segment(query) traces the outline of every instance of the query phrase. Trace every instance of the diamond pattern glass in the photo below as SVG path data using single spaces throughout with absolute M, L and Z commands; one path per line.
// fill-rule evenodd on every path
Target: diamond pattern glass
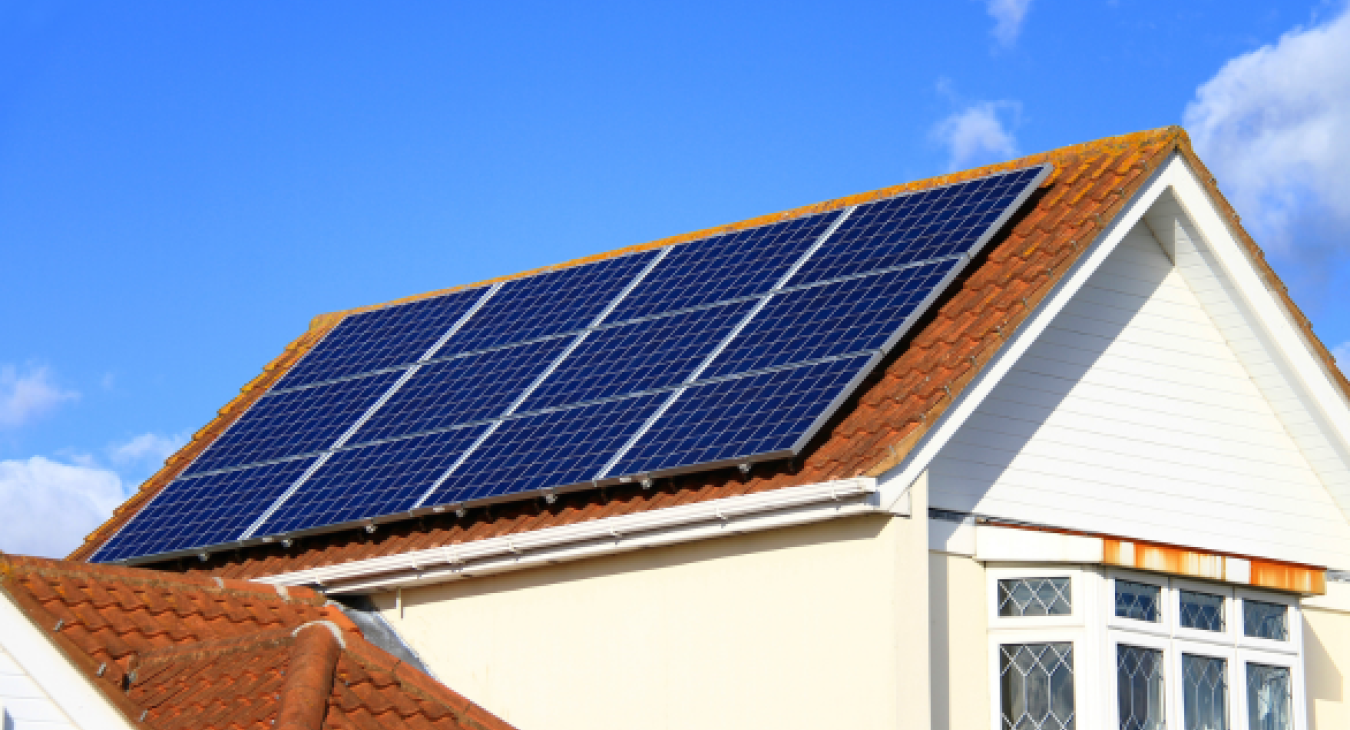
M 1054 577 L 1052 578 L 1034 578 L 1002 579 L 998 581 L 998 607 L 1000 616 L 1012 617 L 1050 616 L 1067 615 L 1072 614 L 1071 593 L 1071 579 L 1066 577 Z
M 1288 625 L 1288 609 L 1286 605 L 1249 600 L 1243 600 L 1243 620 L 1245 636 L 1282 641 L 1289 641 Z
M 1116 579 L 1115 584 L 1115 616 L 1142 621 L 1153 622 L 1160 622 L 1161 590 L 1160 586 Z
M 1248 730 L 1292 730 L 1293 724 L 1291 705 L 1291 673 L 1289 668 L 1249 663 L 1247 669 Z
M 1001 645 L 1000 650 L 1000 685 L 1002 728 L 1006 730 L 1069 730 L 1075 727 L 1073 644 L 1068 642 Z
M 1121 644 L 1117 648 L 1117 685 L 1119 726 L 1121 730 L 1163 730 L 1166 726 L 1165 692 L 1163 651 Z
M 1224 613 L 1225 597 L 1217 595 L 1183 590 L 1180 593 L 1180 621 L 1182 627 L 1218 632 L 1226 631 Z
M 1182 654 L 1184 730 L 1228 730 L 1226 660 L 1222 659 L 1188 654 Z

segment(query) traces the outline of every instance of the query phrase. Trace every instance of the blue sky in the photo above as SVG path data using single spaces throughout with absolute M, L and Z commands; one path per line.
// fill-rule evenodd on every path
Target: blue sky
M 17 514 L 0 533 L 0 550 L 63 554 L 320 313 L 472 281 L 947 171 L 1120 133 L 1186 122 L 1200 150 L 1327 343 L 1350 353 L 1350 311 L 1342 295 L 1350 276 L 1350 68 L 1350 20 L 1343 2 L 958 0 L 954 2 L 406 3 L 396 7 L 347 4 L 0 2 L 0 456 L 0 501 Z

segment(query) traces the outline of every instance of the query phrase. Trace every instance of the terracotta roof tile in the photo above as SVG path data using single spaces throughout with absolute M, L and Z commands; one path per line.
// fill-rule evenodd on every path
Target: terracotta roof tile
M 288 588 L 284 596 L 274 587 L 246 582 L 0 554 L 0 587 L 122 713 L 133 726 L 163 730 L 233 728 L 282 729 L 304 727 L 347 728 L 445 728 L 449 730 L 511 730 L 508 724 L 366 641 L 352 621 L 310 589 Z M 335 625 L 343 638 L 341 648 L 328 624 Z M 288 722 L 296 717 L 313 719 L 314 724 Z
M 1053 163 L 1054 172 L 968 271 L 934 306 L 930 313 L 856 397 L 803 455 L 783 463 L 757 465 L 748 478 L 728 469 L 661 480 L 651 493 L 632 484 L 561 495 L 555 504 L 472 509 L 463 520 L 450 513 L 381 526 L 374 536 L 359 530 L 304 538 L 291 547 L 259 546 L 213 556 L 206 562 L 176 559 L 158 567 L 243 578 L 274 574 L 630 513 L 842 477 L 879 474 L 898 463 L 1069 268 L 1164 160 L 1174 152 L 1182 155 L 1202 179 L 1268 281 L 1303 328 L 1307 339 L 1348 394 L 1350 387 L 1249 236 L 1244 232 L 1181 128 L 1171 127 L 1072 146 L 1006 163 L 876 191 L 629 248 L 551 268 L 690 240 L 715 232 L 736 230 L 1034 164 Z M 322 316 L 257 378 L 192 442 L 78 550 L 71 557 L 84 560 L 150 497 L 175 477 L 180 469 L 342 317 L 339 313 Z

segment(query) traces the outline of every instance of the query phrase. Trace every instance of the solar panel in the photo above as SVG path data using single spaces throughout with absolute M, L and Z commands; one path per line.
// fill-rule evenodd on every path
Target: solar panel
M 681 467 L 735 463 L 752 456 L 789 456 L 810 426 L 828 412 L 826 407 L 843 394 L 847 385 L 858 376 L 871 356 L 856 356 L 695 386 L 680 393 L 673 403 L 608 472 L 605 476 L 635 475 L 664 472 Z
M 440 356 L 477 350 L 536 339 L 584 328 L 609 305 L 656 256 L 654 251 L 646 251 L 506 282 L 498 293 L 435 354 Z
M 536 414 L 506 421 L 432 494 L 418 506 L 444 505 L 574 484 L 591 480 L 657 409 L 666 394 L 649 394 Z
M 95 562 L 108 562 L 135 556 L 170 553 L 217 545 L 234 540 L 318 459 L 303 458 L 192 478 L 180 478 L 170 484 L 92 557 Z
M 680 384 L 707 356 L 753 306 L 753 302 L 740 302 L 662 317 L 637 321 L 595 332 L 541 385 L 521 407 L 523 412 L 618 396 Z
M 409 510 L 435 482 L 489 427 L 481 425 L 372 444 L 337 452 L 320 468 L 254 532 L 261 535 L 288 533 L 324 526 L 339 525 Z
M 671 252 L 615 310 L 610 321 L 622 321 L 765 293 L 819 238 L 840 215 L 840 210 L 698 240 L 674 247 Z
M 425 364 L 356 433 L 349 442 L 353 445 L 440 429 L 492 418 L 502 414 L 575 338 L 561 337 L 548 340 L 487 351 Z
M 775 296 L 702 375 L 711 378 L 878 349 L 896 334 L 900 327 L 923 301 L 928 298 L 954 269 L 957 260 L 949 258 L 942 261 L 800 289 Z
M 423 354 L 485 295 L 486 290 L 479 289 L 453 293 L 406 304 L 351 315 L 345 318 L 276 385 L 277 390 L 413 363 Z
M 402 516 L 452 504 L 500 500 L 599 483 L 777 458 L 799 452 L 954 276 L 1050 172 L 1037 166 L 562 269 L 348 317 L 97 555 L 99 560 L 137 559 Z M 236 515 L 219 509 L 236 503 L 244 506 Z
M 184 474 L 192 475 L 323 450 L 327 448 L 359 419 L 364 412 L 379 399 L 399 377 L 398 372 L 387 372 L 265 395 L 194 461 Z

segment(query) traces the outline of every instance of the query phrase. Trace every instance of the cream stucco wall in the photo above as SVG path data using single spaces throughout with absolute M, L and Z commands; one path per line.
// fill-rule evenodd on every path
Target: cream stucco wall
M 926 519 L 869 515 L 727 538 L 714 539 L 403 591 L 401 612 L 392 593 L 375 595 L 377 604 L 440 680 L 524 730 L 736 728 L 928 728 L 928 572 Z M 927 515 L 920 483 L 913 514 Z
M 1339 730 L 1350 727 L 1350 583 L 1328 583 L 1328 595 L 1304 601 L 1303 607 L 1306 678 L 1306 691 L 1311 730 Z
M 988 648 L 984 566 L 971 557 L 935 552 L 930 555 L 930 602 L 932 693 L 932 730 L 966 730 L 987 728 L 990 715 L 988 677 Z

